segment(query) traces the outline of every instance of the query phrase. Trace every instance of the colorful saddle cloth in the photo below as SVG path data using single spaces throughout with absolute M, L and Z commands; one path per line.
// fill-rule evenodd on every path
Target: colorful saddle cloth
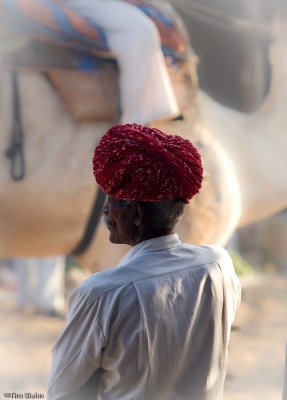
M 105 58 L 112 58 L 108 47 L 105 33 L 102 29 L 90 20 L 80 16 L 66 6 L 63 0 L 0 0 L 0 28 L 22 35 L 27 35 L 33 39 L 43 40 L 59 46 L 65 47 L 79 52 L 79 69 L 85 70 L 89 69 L 93 69 L 93 65 L 87 61 L 87 55 L 104 57 Z M 155 3 L 148 0 L 125 0 L 139 8 L 154 21 L 160 33 L 162 44 L 162 49 L 169 65 L 180 63 L 186 61 L 188 57 L 188 51 L 189 45 L 186 33 L 180 19 L 169 5 L 164 3 L 160 3 L 160 7 Z
M 19 71 L 24 70 L 44 72 L 65 104 L 67 109 L 75 120 L 117 120 L 119 113 L 118 73 L 117 66 L 108 48 L 105 32 L 91 21 L 80 16 L 64 5 L 64 0 L 0 0 L 0 68 Z M 138 7 L 154 21 L 160 33 L 162 44 L 162 48 L 170 77 L 180 109 L 184 110 L 193 103 L 196 90 L 196 62 L 190 50 L 188 36 L 180 18 L 169 4 L 152 0 L 124 0 Z

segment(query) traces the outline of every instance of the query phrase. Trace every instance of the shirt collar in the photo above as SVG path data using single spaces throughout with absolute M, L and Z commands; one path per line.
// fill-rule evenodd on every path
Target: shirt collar
M 146 253 L 163 250 L 172 248 L 176 247 L 182 243 L 179 239 L 178 234 L 171 234 L 159 237 L 144 241 L 131 248 L 128 252 L 121 260 L 118 264 L 118 266 L 122 265 L 136 256 Z

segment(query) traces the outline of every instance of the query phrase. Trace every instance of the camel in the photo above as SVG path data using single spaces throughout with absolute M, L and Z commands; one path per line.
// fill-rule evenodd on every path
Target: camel
M 287 86 L 286 82 L 287 64 L 286 54 L 287 50 L 287 21 L 276 19 L 273 24 L 273 32 L 274 38 L 269 50 L 269 58 L 272 69 L 272 77 L 268 94 L 260 108 L 255 112 L 246 115 L 237 111 L 229 109 L 216 102 L 200 89 L 198 95 L 198 102 L 204 126 L 218 142 L 224 144 L 224 148 L 232 160 L 241 193 L 241 214 L 238 222 L 239 226 L 247 225 L 268 217 L 285 208 L 287 204 L 287 189 L 285 176 L 287 143 L 285 132 L 287 124 L 286 106 L 287 100 Z
M 11 78 L 9 71 L 0 71 L 0 123 L 1 129 L 0 156 L 0 257 L 48 256 L 58 254 L 68 254 L 81 239 L 94 200 L 96 185 L 92 174 L 91 161 L 94 149 L 101 136 L 110 126 L 111 122 L 75 122 L 47 80 L 39 73 L 23 72 L 19 73 L 19 84 L 22 107 L 22 119 L 25 132 L 26 179 L 16 182 L 11 180 L 7 160 L 3 155 L 9 142 L 12 118 L 12 101 Z M 283 165 L 283 150 L 286 146 L 283 137 L 271 145 L 278 145 L 278 154 L 270 153 L 271 132 L 282 126 L 284 89 L 284 80 L 280 81 L 282 86 L 275 85 L 279 72 L 284 73 L 284 59 L 281 54 L 274 62 L 274 79 L 266 104 L 256 113 L 250 116 L 243 115 L 219 105 L 199 90 L 196 106 L 187 109 L 184 121 L 170 122 L 160 122 L 154 125 L 163 131 L 182 135 L 196 144 L 203 157 L 205 173 L 202 191 L 188 206 L 178 226 L 178 232 L 184 242 L 224 245 L 238 225 L 252 222 L 284 207 L 286 203 L 284 185 L 278 176 L 265 175 L 273 155 L 272 171 L 276 163 Z M 96 232 L 92 244 L 80 259 L 81 263 L 93 270 L 98 270 L 115 264 L 128 249 L 124 246 L 109 245 L 107 232 L 101 222 Z M 272 115 L 281 111 L 281 119 L 274 125 Z M 271 46 L 271 54 L 276 47 L 285 45 L 280 39 Z
M 25 132 L 26 176 L 23 181 L 11 181 L 8 160 L 4 157 L 0 157 L 0 178 L 2 190 L 0 196 L 0 257 L 48 256 L 54 254 L 67 254 L 81 239 L 94 200 L 96 185 L 92 172 L 91 162 L 94 149 L 102 134 L 109 128 L 110 124 L 105 122 L 87 123 L 75 123 L 66 110 L 51 86 L 44 77 L 36 73 L 21 73 L 19 77 L 20 91 L 22 98 L 22 119 Z M 205 169 L 205 182 L 202 192 L 188 207 L 179 227 L 180 232 L 184 240 L 195 242 L 223 242 L 233 230 L 239 215 L 237 206 L 239 197 L 232 166 L 222 147 L 213 141 L 209 134 L 191 122 L 188 116 L 184 121 L 157 124 L 162 130 L 187 136 L 199 146 L 204 159 Z M 95 270 L 114 263 L 127 249 L 123 247 L 110 248 L 106 231 L 101 222 L 97 230 L 93 242 L 81 261 Z M 2 156 L 9 142 L 12 118 L 11 113 L 11 78 L 8 72 L 2 72 L 0 98 L 1 152 Z M 191 116 L 195 114 L 191 109 Z

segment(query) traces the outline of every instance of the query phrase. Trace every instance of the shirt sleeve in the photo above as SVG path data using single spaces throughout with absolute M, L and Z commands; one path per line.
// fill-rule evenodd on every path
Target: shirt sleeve
M 100 310 L 100 302 L 96 299 L 93 303 L 89 302 L 81 288 L 76 290 L 72 293 L 69 304 L 66 327 L 55 344 L 52 351 L 52 365 L 48 385 L 48 400 L 61 400 L 74 398 L 78 398 L 77 393 L 81 388 L 100 367 L 102 350 L 106 343 L 106 339 L 99 324 L 98 317 Z

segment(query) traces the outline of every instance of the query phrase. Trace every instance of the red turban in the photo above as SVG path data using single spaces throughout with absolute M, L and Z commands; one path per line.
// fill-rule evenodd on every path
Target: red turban
M 135 124 L 115 125 L 107 131 L 96 148 L 93 159 L 93 169 L 96 180 L 102 190 L 119 199 L 153 202 L 175 198 L 180 198 L 187 203 L 200 190 L 202 181 L 203 171 L 200 154 L 190 141 L 175 135 L 168 135 L 157 129 Z

